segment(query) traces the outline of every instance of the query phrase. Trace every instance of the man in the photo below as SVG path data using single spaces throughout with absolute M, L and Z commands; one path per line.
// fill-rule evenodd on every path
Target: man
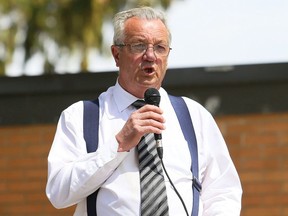
M 86 202 L 87 196 L 98 190 L 96 205 L 98 216 L 110 216 L 119 215 L 128 216 L 143 215 L 142 190 L 140 184 L 139 155 L 138 150 L 143 137 L 150 133 L 162 134 L 164 155 L 163 162 L 175 186 L 182 198 L 190 215 L 192 211 L 192 187 L 191 158 L 187 142 L 184 138 L 177 118 L 166 91 L 161 86 L 167 67 L 167 61 L 170 50 L 171 37 L 163 14 L 148 7 L 143 7 L 117 13 L 114 19 L 114 44 L 110 47 L 120 74 L 116 84 L 100 95 L 99 139 L 97 151 L 88 154 L 83 136 L 83 103 L 79 102 L 72 105 L 61 114 L 54 140 L 48 158 L 48 179 L 46 191 L 48 198 L 56 208 L 63 208 L 77 204 L 75 215 L 87 215 Z M 215 122 L 212 117 L 201 105 L 190 99 L 184 98 L 189 110 L 197 139 L 199 164 L 199 180 L 202 185 L 202 191 L 200 196 L 199 215 L 224 215 L 231 216 L 240 214 L 242 192 L 239 178 L 230 157 L 225 143 Z M 145 215 L 169 215 L 174 216 L 187 215 L 178 197 L 165 176 L 164 192 L 166 199 L 165 209 L 155 201 L 158 210 L 163 208 L 163 213 L 149 213 Z M 161 97 L 160 107 L 147 104 L 137 110 L 134 106 L 133 102 L 144 97 L 144 92 L 149 88 L 155 88 L 159 90 Z

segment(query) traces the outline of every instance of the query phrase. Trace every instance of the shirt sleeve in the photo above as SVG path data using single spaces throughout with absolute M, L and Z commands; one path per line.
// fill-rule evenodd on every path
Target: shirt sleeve
M 198 146 L 199 162 L 199 175 L 202 186 L 202 191 L 200 195 L 200 198 L 203 204 L 203 216 L 208 216 L 212 215 L 217 216 L 219 215 L 224 216 L 236 216 L 240 215 L 241 206 L 242 190 L 240 180 L 237 172 L 229 153 L 228 149 L 221 133 L 215 121 L 209 112 L 204 109 L 200 104 L 192 105 L 199 108 L 190 108 L 190 112 L 194 112 L 191 114 L 196 134 Z
M 118 144 L 115 137 L 111 136 L 109 142 L 99 145 L 97 151 L 92 153 L 87 153 L 85 141 L 83 137 L 83 102 L 79 102 L 62 111 L 57 127 L 53 143 L 48 156 L 48 179 L 46 187 L 46 193 L 48 198 L 56 208 L 64 208 L 78 203 L 99 188 L 103 183 L 114 171 L 125 157 L 126 153 L 121 153 L 117 152 Z

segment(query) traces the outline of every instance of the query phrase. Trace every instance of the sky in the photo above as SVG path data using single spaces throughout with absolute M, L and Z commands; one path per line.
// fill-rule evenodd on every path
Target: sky
M 171 67 L 198 67 L 209 66 L 246 64 L 280 62 L 288 62 L 288 0 L 189 0 L 184 1 L 177 1 L 168 12 L 168 18 L 173 33 L 174 49 L 170 59 Z
M 249 64 L 274 63 L 288 62 L 288 0 L 173 0 L 170 8 L 166 11 L 169 27 L 172 33 L 172 50 L 169 56 L 169 68 L 183 68 L 225 66 Z M 92 50 L 90 57 L 89 71 L 95 72 L 116 71 L 117 68 L 111 55 L 100 55 L 97 50 Z M 79 70 L 79 55 L 75 54 L 74 57 L 60 56 L 61 61 L 56 67 L 57 73 L 77 73 Z M 23 73 L 26 75 L 40 75 L 42 71 L 41 65 L 43 61 L 40 55 L 36 55 L 32 60 L 27 63 Z M 21 61 L 21 49 L 15 56 L 14 62 L 8 69 L 7 76 L 18 76 L 23 74 L 19 68 L 19 61 Z M 106 23 L 103 27 L 104 37 L 104 46 L 110 47 L 112 40 L 113 30 L 111 25 Z

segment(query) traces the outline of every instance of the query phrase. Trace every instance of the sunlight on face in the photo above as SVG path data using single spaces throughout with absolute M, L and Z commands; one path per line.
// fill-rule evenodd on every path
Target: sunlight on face
M 166 73 L 168 56 L 157 56 L 153 49 L 153 45 L 158 44 L 164 44 L 168 46 L 168 32 L 164 24 L 159 19 L 151 20 L 141 19 L 133 17 L 129 19 L 125 22 L 125 37 L 124 44 L 139 43 L 143 43 L 148 44 L 148 49 L 143 53 L 133 53 L 130 46 L 114 47 L 112 51 L 116 64 L 119 68 L 119 83 L 125 90 L 137 97 L 142 98 L 146 89 L 152 87 L 159 89 Z

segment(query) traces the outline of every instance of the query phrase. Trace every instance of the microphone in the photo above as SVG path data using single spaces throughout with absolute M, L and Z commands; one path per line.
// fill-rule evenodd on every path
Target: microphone
M 175 192 L 179 198 L 183 206 L 187 216 L 189 216 L 186 206 L 181 196 L 177 190 L 167 172 L 167 171 L 163 162 L 163 152 L 162 139 L 162 135 L 160 134 L 154 134 L 154 137 L 156 141 L 156 146 L 157 152 L 159 157 L 164 171 L 167 177 Z M 154 88 L 150 88 L 146 90 L 144 94 L 144 99 L 147 104 L 154 105 L 159 107 L 160 99 L 161 99 L 160 94 L 158 90 Z
M 144 94 L 144 99 L 147 104 L 154 105 L 159 107 L 160 100 L 161 98 L 160 94 L 158 90 L 154 88 L 150 88 L 146 90 Z M 162 135 L 160 134 L 156 134 L 155 132 L 154 137 L 156 142 L 157 152 L 159 156 L 160 159 L 164 158 L 163 157 L 163 152 L 162 139 Z

